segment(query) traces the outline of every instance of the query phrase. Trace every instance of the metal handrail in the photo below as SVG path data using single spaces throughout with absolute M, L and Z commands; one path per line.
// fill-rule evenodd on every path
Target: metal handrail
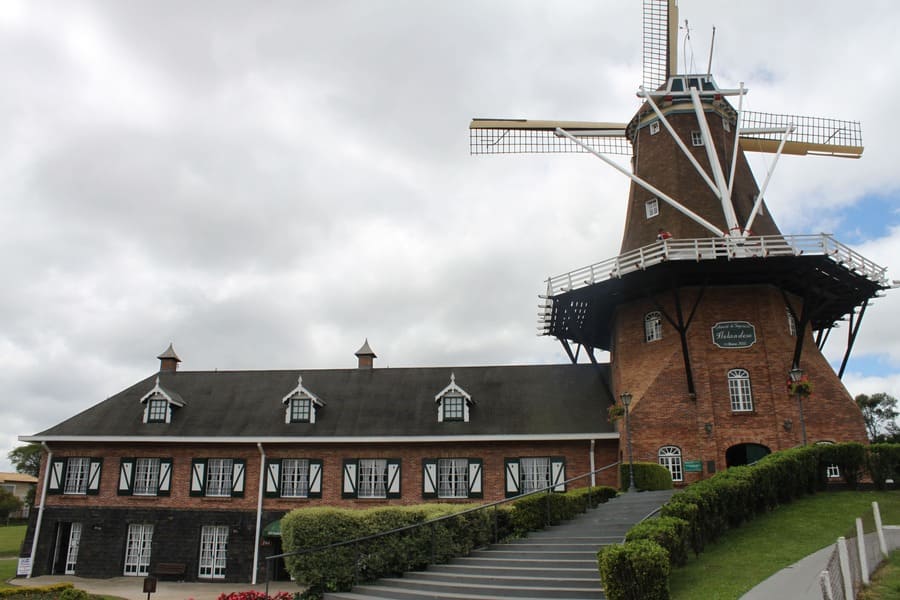
M 289 556 L 303 555 L 360 543 L 426 526 L 431 526 L 439 522 L 471 513 L 496 507 L 502 504 L 516 501 L 525 497 L 545 492 L 548 498 L 547 505 L 547 522 L 550 523 L 550 506 L 549 497 L 553 489 L 591 476 L 619 465 L 618 461 L 608 465 L 542 488 L 500 500 L 488 503 L 432 519 L 382 532 L 345 541 L 273 555 L 264 558 L 266 567 L 266 592 L 268 596 L 271 570 L 270 565 L 272 560 Z M 494 542 L 497 543 L 498 529 L 495 510 L 494 519 Z M 588 485 L 588 503 L 591 504 L 591 490 L 594 486 Z
M 771 257 L 810 255 L 825 256 L 883 287 L 891 287 L 892 283 L 887 276 L 887 269 L 867 259 L 849 247 L 839 242 L 830 233 L 807 235 L 789 235 L 688 239 L 670 239 L 661 240 L 614 257 L 548 279 L 546 298 L 548 302 L 550 297 L 611 279 L 661 263 L 682 260 L 701 261 L 721 259 L 763 259 Z

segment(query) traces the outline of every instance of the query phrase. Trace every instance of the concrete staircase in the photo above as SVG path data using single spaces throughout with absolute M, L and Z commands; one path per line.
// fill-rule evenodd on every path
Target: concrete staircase
M 628 529 L 667 501 L 673 492 L 669 491 L 624 494 L 563 524 L 532 533 L 526 538 L 473 551 L 469 556 L 455 559 L 447 564 L 430 566 L 426 571 L 406 572 L 402 578 L 386 578 L 370 584 L 356 586 L 352 592 L 324 594 L 324 600 L 372 600 L 376 599 L 415 600 L 475 600 L 604 599 L 595 556 L 600 547 L 621 541 Z

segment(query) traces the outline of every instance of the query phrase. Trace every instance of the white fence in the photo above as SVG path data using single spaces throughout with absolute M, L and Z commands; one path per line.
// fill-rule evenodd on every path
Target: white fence
M 869 534 L 863 534 L 862 519 L 856 518 L 856 536 L 847 539 L 843 537 L 838 538 L 826 567 L 818 576 L 823 600 L 853 600 L 863 586 L 868 586 L 870 576 L 883 560 L 887 558 L 890 551 L 900 547 L 900 526 L 882 526 L 879 508 L 877 502 L 872 502 L 876 531 Z

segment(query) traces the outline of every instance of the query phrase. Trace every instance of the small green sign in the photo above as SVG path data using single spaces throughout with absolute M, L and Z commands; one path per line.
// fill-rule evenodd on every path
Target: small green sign
M 755 327 L 747 321 L 728 321 L 716 323 L 712 328 L 712 340 L 715 345 L 721 348 L 747 348 L 753 345 L 756 341 Z
M 684 463 L 684 472 L 702 472 L 702 460 L 685 460 Z

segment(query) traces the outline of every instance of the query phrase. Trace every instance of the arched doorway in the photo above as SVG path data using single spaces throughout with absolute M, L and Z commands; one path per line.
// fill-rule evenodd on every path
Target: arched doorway
M 736 444 L 726 451 L 726 463 L 727 467 L 746 465 L 754 463 L 771 453 L 770 449 L 764 445 L 752 443 Z

